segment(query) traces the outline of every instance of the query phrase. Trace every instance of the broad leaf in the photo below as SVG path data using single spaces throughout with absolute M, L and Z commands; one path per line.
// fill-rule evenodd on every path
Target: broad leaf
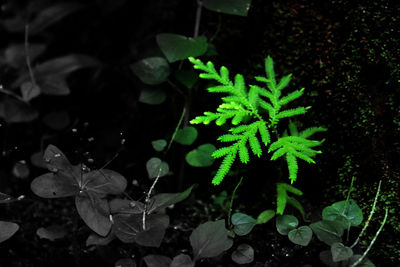
M 292 230 L 288 233 L 288 237 L 290 241 L 296 244 L 303 246 L 307 246 L 311 240 L 312 236 L 312 231 L 310 227 L 306 226 L 302 226 L 300 227 Z
M 153 179 L 157 177 L 162 177 L 168 174 L 169 170 L 169 164 L 156 157 L 153 157 L 147 161 L 146 166 L 147 172 L 150 179 Z
M 149 267 L 170 267 L 170 265 L 172 261 L 169 257 L 161 255 L 151 254 L 146 256 L 143 259 L 147 265 Z
M 186 87 L 190 89 L 191 88 L 192 88 L 197 81 L 198 79 L 198 75 L 192 70 L 178 70 L 174 72 L 174 75 L 177 80 Z
M 238 246 L 236 250 L 232 252 L 231 257 L 234 262 L 238 264 L 246 264 L 251 263 L 254 259 L 254 250 L 250 245 L 244 244 L 242 244 Z
M 80 196 L 76 196 L 75 201 L 76 207 L 79 214 L 86 224 L 95 232 L 101 236 L 106 236 L 110 231 L 112 224 L 109 214 L 109 208 L 107 200 L 99 198 L 95 196 L 91 196 L 87 193 L 83 194 L 85 195 Z
M 174 257 L 172 261 L 170 266 L 168 267 L 194 267 L 195 265 L 195 264 L 189 256 L 185 254 L 179 254 L 178 256 Z
M 38 113 L 30 104 L 8 96 L 0 97 L 0 118 L 2 118 L 8 123 L 15 123 L 30 122 L 34 120 L 38 117 Z
M 343 261 L 350 259 L 353 255 L 353 250 L 349 247 L 343 245 L 343 244 L 339 242 L 331 244 L 331 248 L 332 258 L 334 262 L 338 262 Z
M 110 213 L 113 214 L 139 214 L 143 213 L 144 209 L 144 204 L 138 201 L 129 200 L 125 199 L 113 198 L 109 203 L 110 209 Z
M 117 237 L 115 235 L 112 230 L 108 235 L 104 237 L 94 233 L 90 234 L 86 241 L 86 246 L 96 245 L 97 246 L 103 246 L 107 245 Z
M 214 159 L 211 155 L 216 149 L 214 145 L 210 144 L 204 144 L 191 151 L 186 155 L 186 162 L 190 165 L 194 167 L 207 167 L 212 165 L 214 161 Z
M 298 223 L 298 219 L 294 216 L 290 215 L 281 215 L 276 218 L 276 227 L 278 232 L 283 235 L 288 235 L 289 232 L 297 227 L 299 222 Z
M 163 83 L 167 79 L 171 72 L 168 62 L 164 58 L 160 57 L 149 57 L 151 58 L 146 58 L 132 64 L 131 68 L 134 73 L 144 84 L 153 85 L 157 85 Z
M 125 191 L 127 185 L 127 181 L 123 176 L 116 172 L 111 170 L 105 169 L 101 169 L 99 170 L 95 170 L 90 172 L 83 175 L 83 182 L 82 189 L 86 189 L 86 191 L 95 193 L 101 195 L 113 194 L 114 195 L 119 194 Z
M 0 243 L 3 242 L 11 237 L 18 231 L 19 227 L 19 225 L 15 223 L 11 222 L 4 221 L 0 221 Z
M 67 234 L 67 233 L 66 229 L 62 226 L 57 225 L 53 225 L 45 228 L 43 227 L 37 229 L 36 234 L 41 238 L 47 239 L 51 241 L 53 241 L 57 239 L 60 239 L 66 236 Z
M 250 8 L 251 0 L 203 0 L 203 5 L 208 9 L 217 12 L 235 15 L 243 16 L 247 16 L 249 8 Z
M 361 224 L 363 220 L 363 216 L 362 211 L 355 201 L 353 199 L 349 199 L 346 210 L 345 209 L 346 205 L 346 201 L 340 201 L 333 204 L 323 209 L 322 215 L 324 220 L 333 221 L 337 220 L 338 218 L 343 217 L 347 219 L 351 224 L 353 226 L 357 226 Z
M 257 220 L 256 220 L 250 216 L 242 213 L 234 213 L 231 218 L 231 222 L 234 227 L 234 229 L 233 229 L 236 234 L 241 236 L 246 235 L 251 232 L 251 231 L 256 224 L 257 224 Z
M 178 130 L 175 136 L 174 141 L 175 141 L 180 144 L 185 145 L 191 145 L 196 139 L 198 135 L 197 129 L 192 126 L 188 126 L 186 127 Z
M 164 149 L 167 145 L 167 141 L 164 139 L 158 139 L 160 140 L 156 140 L 152 141 L 152 145 L 154 149 L 155 150 L 159 152 L 163 151 Z
M 75 180 L 74 180 L 69 176 L 67 176 L 60 172 L 61 173 L 47 173 L 40 176 L 34 179 L 31 184 L 31 190 L 38 196 L 45 198 L 57 198 L 73 196 L 79 193 L 79 187 Z
M 225 226 L 225 220 L 219 220 L 214 222 L 210 221 L 202 224 L 197 227 L 190 236 L 190 242 L 193 249 L 194 261 L 199 259 L 204 258 L 214 257 L 229 249 L 232 245 L 232 240 L 228 236 L 228 232 Z
M 187 198 L 190 194 L 194 186 L 193 184 L 191 187 L 184 191 L 179 193 L 164 193 L 158 194 L 154 196 L 150 199 L 150 203 L 151 203 L 149 208 L 148 211 L 149 214 L 157 210 L 160 210 L 169 206 L 177 203 L 182 201 Z
M 321 252 L 320 251 L 319 257 L 322 262 L 326 265 L 330 267 L 340 267 L 341 265 L 341 263 L 335 262 L 332 260 L 332 255 L 330 250 L 326 250 Z
M 207 42 L 205 37 L 189 38 L 188 37 L 176 34 L 163 33 L 157 35 L 156 38 L 158 45 L 168 60 L 170 62 L 174 62 L 179 60 L 183 60 L 189 57 L 197 57 L 203 55 L 207 50 Z
M 313 231 L 317 236 L 319 240 L 325 243 L 330 246 L 334 243 L 340 242 L 342 241 L 341 237 L 343 234 L 343 228 L 335 222 L 322 220 L 318 222 L 310 224 L 310 226 Z

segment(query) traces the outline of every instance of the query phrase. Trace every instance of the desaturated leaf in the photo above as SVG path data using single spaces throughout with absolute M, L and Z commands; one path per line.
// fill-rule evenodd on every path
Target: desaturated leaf
M 164 150 L 164 149 L 167 145 L 167 141 L 164 139 L 158 139 L 160 140 L 156 140 L 152 141 L 152 145 L 155 150 L 159 152 Z
M 103 195 L 112 194 L 114 195 L 122 193 L 126 189 L 127 183 L 126 179 L 120 174 L 114 171 L 106 169 L 95 170 L 90 172 L 83 175 L 83 187 L 89 192 L 95 192 L 96 194 Z
M 79 214 L 84 221 L 88 227 L 101 236 L 106 236 L 110 231 L 112 224 L 110 217 L 109 208 L 107 200 L 99 198 L 93 195 L 89 195 L 88 193 L 83 194 L 85 195 L 80 195 L 76 196 L 75 201 L 76 207 Z
M 225 220 L 219 220 L 214 222 L 210 221 L 200 225 L 194 230 L 190 236 L 190 242 L 193 249 L 194 261 L 199 259 L 204 258 L 214 257 L 229 249 L 232 245 L 232 240 L 228 236 L 228 232 L 225 226 Z
M 191 187 L 184 191 L 179 193 L 164 193 L 158 194 L 152 197 L 150 200 L 151 205 L 148 211 L 149 214 L 153 212 L 154 211 L 162 209 L 167 207 L 173 204 L 175 204 L 182 201 L 187 198 L 190 194 L 194 186 L 193 184 Z
M 47 228 L 41 227 L 38 229 L 37 229 L 36 233 L 40 238 L 47 239 L 51 241 L 53 241 L 57 239 L 60 239 L 66 236 L 67 232 L 65 228 L 61 226 L 57 225 L 51 225 L 53 226 L 45 227 Z
M 8 123 L 15 123 L 30 122 L 34 120 L 38 117 L 38 113 L 30 104 L 8 96 L 3 96 L 0 100 L 0 118 L 2 118 Z
M 194 267 L 195 265 L 195 264 L 192 260 L 189 255 L 184 254 L 180 254 L 173 258 L 173 259 L 171 263 L 170 267 Z
M 375 267 L 375 266 L 369 259 L 365 258 L 361 261 L 361 263 L 356 266 L 360 267 Z M 357 254 L 355 255 L 353 255 L 350 260 L 350 265 L 354 263 L 361 257 L 363 256 Z
M 325 243 L 330 246 L 334 243 L 338 242 L 342 242 L 341 236 L 343 235 L 343 228 L 336 223 L 335 222 L 322 220 L 315 223 L 310 224 L 310 226 L 314 233 L 315 233 L 319 240 Z
M 143 89 L 140 94 L 139 99 L 140 102 L 147 104 L 153 105 L 157 105 L 163 103 L 166 99 L 166 95 L 165 91 L 159 88 L 149 88 L 147 89 Z
M 149 267 L 170 267 L 171 261 L 171 260 L 169 257 L 161 255 L 151 254 L 146 256 L 143 259 L 147 265 Z
M 216 12 L 234 15 L 245 16 L 247 16 L 249 8 L 250 8 L 251 0 L 203 0 L 203 5 L 208 9 Z
M 22 99 L 26 102 L 28 102 L 34 98 L 40 95 L 41 91 L 40 87 L 34 84 L 30 81 L 26 81 L 21 84 L 20 89 L 22 97 Z
M 54 5 L 48 7 L 44 9 L 39 13 L 36 16 L 33 20 L 29 25 L 29 34 L 33 35 L 37 34 L 41 32 L 48 27 L 52 25 L 61 20 L 68 15 L 80 9 L 81 5 L 77 2 L 66 2 L 62 3 L 58 3 Z
M 60 111 L 50 112 L 43 117 L 43 123 L 50 128 L 54 130 L 62 130 L 68 127 L 70 123 L 70 118 L 68 112 L 64 110 Z
M 250 245 L 246 244 L 242 244 L 238 246 L 236 250 L 232 252 L 231 257 L 234 262 L 238 264 L 246 264 L 251 263 L 254 259 L 254 250 Z
M 343 261 L 350 259 L 353 255 L 353 250 L 349 247 L 343 245 L 343 244 L 339 242 L 331 244 L 331 248 L 332 258 L 334 262 L 338 262 Z
M 331 251 L 330 250 L 326 250 L 321 252 L 320 251 L 319 257 L 321 261 L 325 264 L 330 267 L 337 267 L 341 266 L 341 263 L 333 262 L 332 257 Z
M 158 158 L 154 157 L 150 159 L 149 159 L 146 164 L 146 168 L 150 179 L 153 179 L 157 177 L 157 176 L 162 177 L 168 174 L 169 170 L 169 168 L 168 163 L 165 162 Z
M 43 159 L 43 153 L 40 151 L 38 151 L 31 155 L 30 160 L 31 164 L 39 168 L 47 168 L 45 163 Z
M 207 167 L 212 165 L 214 161 L 214 159 L 211 155 L 216 149 L 214 145 L 210 144 L 204 144 L 191 151 L 186 155 L 186 162 L 190 165 L 194 167 Z
M 183 145 L 191 145 L 196 139 L 198 135 L 198 133 L 195 127 L 191 126 L 187 126 L 182 129 L 179 129 L 176 134 L 174 140 L 176 142 Z
M 149 57 L 151 58 L 146 58 L 139 61 L 131 65 L 131 68 L 134 73 L 144 84 L 153 85 L 157 85 L 163 83 L 167 79 L 171 72 L 168 62 L 164 58 L 160 57 Z
M 13 44 L 9 46 L 8 46 L 6 50 L 4 52 L 4 59 L 5 63 L 16 69 L 22 69 L 26 67 L 26 60 L 25 45 L 23 44 Z M 30 61 L 32 62 L 40 55 L 45 51 L 46 46 L 43 44 L 34 44 L 30 43 L 29 46 L 29 53 Z
M 56 174 L 52 173 L 47 173 L 40 176 L 34 179 L 31 184 L 31 190 L 38 196 L 45 198 L 56 198 L 72 196 L 79 192 L 79 187 L 71 177 L 63 175 L 61 172 Z
M 30 170 L 28 166 L 24 160 L 22 160 L 17 162 L 16 162 L 13 167 L 12 172 L 13 174 L 16 178 L 25 179 L 30 176 Z
M 114 265 L 116 267 L 135 267 L 137 266 L 135 261 L 133 259 L 127 258 L 123 258 L 125 259 L 121 259 L 117 261 Z
M 0 193 L 0 204 L 4 204 L 11 203 L 17 201 L 19 200 L 9 195 L 5 194 L 1 192 Z
M 95 233 L 90 234 L 86 241 L 86 246 L 96 245 L 97 246 L 105 246 L 107 245 L 116 238 L 112 230 L 108 235 L 104 237 L 99 235 Z
M 4 221 L 0 221 L 0 243 L 3 242 L 11 237 L 18 231 L 19 227 L 19 225 L 15 223 L 11 222 Z
M 289 232 L 297 227 L 299 222 L 298 223 L 298 219 L 294 216 L 290 215 L 281 215 L 276 218 L 276 227 L 278 232 L 283 235 L 288 235 Z
M 109 202 L 110 210 L 111 214 L 139 214 L 143 213 L 144 208 L 144 204 L 138 201 L 129 200 L 125 199 L 114 198 Z
M 292 230 L 288 233 L 288 237 L 290 241 L 296 244 L 303 246 L 307 246 L 311 240 L 312 238 L 312 231 L 310 227 L 306 226 L 302 226 L 300 227 Z
M 73 172 L 73 167 L 67 158 L 61 150 L 55 146 L 50 144 L 51 145 L 48 145 L 44 153 L 43 159 L 49 171 L 54 172 L 62 171 L 63 172 L 69 173 Z
M 123 214 L 117 214 L 113 216 L 113 229 L 118 239 L 125 243 L 134 243 L 138 232 L 143 231 L 142 216 L 142 214 L 133 214 L 129 215 Z
M 237 235 L 241 236 L 246 235 L 251 232 L 251 231 L 256 224 L 257 224 L 257 220 L 256 220 L 250 216 L 243 213 L 234 213 L 231 218 L 232 225 L 234 226 L 234 231 Z
M 206 52 L 207 48 L 207 42 L 206 38 L 202 36 L 195 38 L 188 38 L 188 37 L 176 34 L 163 33 L 157 35 L 156 38 L 157 43 L 161 50 L 167 58 L 169 62 L 174 62 L 179 60 L 183 60 L 189 57 L 197 57 L 202 55 Z
M 66 81 L 66 74 L 62 74 L 64 75 L 56 75 L 48 76 L 43 79 L 39 81 L 41 92 L 46 95 L 51 95 L 62 96 L 69 95 L 70 93 L 70 89 Z

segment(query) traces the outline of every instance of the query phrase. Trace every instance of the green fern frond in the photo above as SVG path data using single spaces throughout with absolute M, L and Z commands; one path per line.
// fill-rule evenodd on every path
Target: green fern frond
M 215 185 L 219 185 L 222 181 L 226 175 L 229 171 L 235 160 L 237 155 L 237 150 L 233 150 L 235 151 L 231 151 L 231 153 L 227 154 L 223 160 L 217 172 L 212 181 L 212 184 Z
M 276 213 L 280 215 L 283 215 L 286 205 L 286 204 L 290 204 L 299 210 L 303 216 L 304 210 L 300 203 L 295 199 L 289 196 L 288 196 L 287 192 L 300 196 L 303 195 L 303 192 L 296 188 L 288 184 L 284 183 L 278 183 L 276 184 L 277 196 L 277 208 Z

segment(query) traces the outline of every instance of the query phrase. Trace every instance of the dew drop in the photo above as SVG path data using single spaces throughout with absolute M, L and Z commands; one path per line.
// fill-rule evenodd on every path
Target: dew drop
M 59 158 L 57 157 L 61 157 L 61 154 L 57 153 L 58 154 L 54 154 L 54 157 Z

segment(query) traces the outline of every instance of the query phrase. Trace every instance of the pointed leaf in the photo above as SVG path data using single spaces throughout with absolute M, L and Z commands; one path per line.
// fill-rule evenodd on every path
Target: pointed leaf
M 151 205 L 148 211 L 149 214 L 153 212 L 153 211 L 160 210 L 169 206 L 177 203 L 182 201 L 187 198 L 190 194 L 194 186 L 193 184 L 192 186 L 185 190 L 185 191 L 178 193 L 166 193 L 158 194 L 152 197 L 150 200 Z
M 208 9 L 216 12 L 234 15 L 245 16 L 247 16 L 249 8 L 250 8 L 251 0 L 204 0 L 203 5 Z
M 15 223 L 11 222 L 4 221 L 0 221 L 0 243 L 5 241 L 11 237 L 18 231 L 19 227 L 19 225 Z
M 257 218 L 257 224 L 262 224 L 266 223 L 272 219 L 275 215 L 275 211 L 269 209 L 260 213 Z
M 62 151 L 55 146 L 50 144 L 51 145 L 48 145 L 44 153 L 43 159 L 49 171 L 54 172 L 63 171 L 68 173 L 72 171 L 72 166 L 71 164 L 65 155 L 64 155 Z
M 174 74 L 175 78 L 181 83 L 188 88 L 191 89 L 197 81 L 198 79 L 198 75 L 192 70 L 176 70 Z
M 214 222 L 210 221 L 200 225 L 194 230 L 190 236 L 190 242 L 193 249 L 194 261 L 199 259 L 204 258 L 214 257 L 229 249 L 232 245 L 232 240 L 228 236 L 228 232 L 225 226 L 225 220 L 219 220 Z
M 189 256 L 185 254 L 179 254 L 178 256 L 174 257 L 172 261 L 170 266 L 168 267 L 194 267 L 195 265 L 195 264 Z

